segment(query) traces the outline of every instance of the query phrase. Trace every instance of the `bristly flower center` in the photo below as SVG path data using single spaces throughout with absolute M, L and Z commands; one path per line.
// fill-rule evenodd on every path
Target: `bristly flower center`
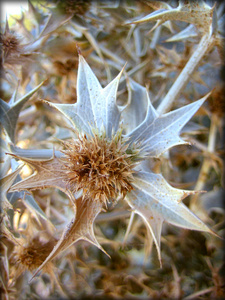
M 134 155 L 126 152 L 128 147 L 119 135 L 115 135 L 113 139 L 109 140 L 105 137 L 94 134 L 94 136 L 79 136 L 78 139 L 63 143 L 66 149 L 62 151 L 65 155 L 61 160 L 63 167 L 67 173 L 68 183 L 68 188 L 73 192 L 83 189 L 83 197 L 102 202 L 106 205 L 110 202 L 115 203 L 118 196 L 124 197 L 132 188 L 131 182 L 133 181 L 134 165 Z
M 47 242 L 41 241 L 39 237 L 34 237 L 25 245 L 19 246 L 21 245 L 17 245 L 14 250 L 13 262 L 17 267 L 19 271 L 20 268 L 23 272 L 23 269 L 29 269 L 27 270 L 32 271 L 34 270 L 41 265 L 46 258 L 52 250 L 56 243 L 56 241 L 50 240 Z
M 9 33 L 1 34 L 0 37 L 0 44 L 2 44 L 2 48 L 4 52 L 4 56 L 5 58 L 12 53 L 14 53 L 18 54 L 20 51 L 20 42 L 17 36 L 13 33 L 7 32 Z

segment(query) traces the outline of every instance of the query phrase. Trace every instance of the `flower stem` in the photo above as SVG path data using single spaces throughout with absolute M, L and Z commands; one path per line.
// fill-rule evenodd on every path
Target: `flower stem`
M 197 48 L 192 55 L 180 74 L 179 75 L 167 94 L 157 109 L 158 113 L 162 114 L 169 111 L 172 106 L 174 102 L 177 98 L 182 90 L 183 90 L 189 79 L 191 75 L 203 57 L 211 47 L 214 42 L 214 38 L 211 34 L 207 33 L 207 34 L 203 35 Z

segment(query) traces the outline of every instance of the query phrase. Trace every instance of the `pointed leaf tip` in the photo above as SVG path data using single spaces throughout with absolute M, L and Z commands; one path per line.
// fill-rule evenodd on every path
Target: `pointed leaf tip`
M 179 137 L 181 130 L 197 111 L 208 97 L 211 92 L 201 98 L 201 99 L 182 107 L 159 116 L 156 110 L 150 105 L 145 120 L 137 127 L 126 136 L 130 137 L 130 142 L 141 142 L 143 146 L 143 150 L 147 156 L 154 157 L 159 157 L 163 153 L 174 146 L 187 143 Z
M 61 237 L 51 252 L 42 264 L 38 268 L 33 275 L 31 281 L 46 265 L 49 262 L 53 259 L 60 253 L 64 251 L 74 244 L 80 240 L 84 240 L 92 244 L 98 248 L 106 254 L 110 258 L 108 254 L 101 246 L 98 242 L 96 238 L 94 233 L 93 226 L 95 219 L 102 209 L 102 203 L 88 199 L 78 198 L 80 199 L 76 199 L 76 214 L 74 217 L 66 227 Z
M 149 172 L 140 172 L 134 175 L 134 180 L 133 184 L 134 188 L 127 196 L 126 199 L 129 205 L 133 210 L 133 211 L 141 216 L 146 224 L 151 234 L 157 249 L 158 257 L 161 265 L 160 244 L 161 231 L 163 220 L 178 227 L 210 233 L 217 236 L 219 236 L 206 225 L 186 206 L 181 201 L 183 198 L 191 194 L 196 193 L 191 191 L 176 189 L 169 185 L 161 175 Z
M 36 87 L 19 99 L 11 105 L 11 106 L 3 101 L 0 101 L 1 111 L 1 122 L 4 128 L 13 143 L 15 140 L 15 135 L 16 127 L 20 112 L 26 103 L 38 90 L 46 81 L 47 80 L 44 80 Z

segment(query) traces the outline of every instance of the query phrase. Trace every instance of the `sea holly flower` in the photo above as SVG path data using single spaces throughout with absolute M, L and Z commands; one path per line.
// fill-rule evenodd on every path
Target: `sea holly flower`
M 36 271 L 34 276 L 49 262 L 58 254 L 80 240 L 86 240 L 104 251 L 95 236 L 93 226 L 95 220 L 99 213 L 107 209 L 109 203 L 113 206 L 119 201 L 126 201 L 135 213 L 139 214 L 143 219 L 155 242 L 160 262 L 160 239 L 162 225 L 164 221 L 180 227 L 213 233 L 207 226 L 184 205 L 181 200 L 194 192 L 175 188 L 168 184 L 162 175 L 153 173 L 146 165 L 150 158 L 158 157 L 173 146 L 187 143 L 178 136 L 181 130 L 204 102 L 208 95 L 197 101 L 163 115 L 159 115 L 152 105 L 146 91 L 146 101 L 139 102 L 134 92 L 127 107 L 130 114 L 135 114 L 135 109 L 138 105 L 143 104 L 144 120 L 139 120 L 142 113 L 138 110 L 139 117 L 135 118 L 140 122 L 128 130 L 123 130 L 121 108 L 116 103 L 116 96 L 119 82 L 122 72 L 103 89 L 95 75 L 83 57 L 79 54 L 79 63 L 77 79 L 77 104 L 62 104 L 48 103 L 62 113 L 71 123 L 76 137 L 62 143 L 64 148 L 60 151 L 55 151 L 51 158 L 39 160 L 30 157 L 30 152 L 15 150 L 13 156 L 31 165 L 35 170 L 34 174 L 11 187 L 10 192 L 21 190 L 30 190 L 51 187 L 55 187 L 65 192 L 71 200 L 74 210 L 74 217 L 70 222 L 50 254 Z M 123 114 L 126 114 L 126 108 L 123 107 Z M 131 80 L 132 88 L 136 84 Z M 23 153 L 20 157 L 17 153 Z M 143 94 L 143 87 L 140 92 Z

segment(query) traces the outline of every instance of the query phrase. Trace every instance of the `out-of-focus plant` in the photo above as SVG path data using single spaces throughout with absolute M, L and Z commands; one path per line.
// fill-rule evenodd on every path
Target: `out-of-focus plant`
M 224 55 L 224 34 L 223 30 L 224 6 L 215 2 L 193 1 L 66 1 L 29 1 L 29 10 L 23 13 L 21 18 L 12 17 L 4 24 L 1 36 L 2 53 L 1 118 L 1 286 L 5 299 L 63 297 L 67 299 L 78 297 L 149 298 L 219 299 L 223 295 L 222 252 L 222 242 L 220 238 L 224 233 L 223 178 L 223 143 L 224 92 L 222 67 Z

